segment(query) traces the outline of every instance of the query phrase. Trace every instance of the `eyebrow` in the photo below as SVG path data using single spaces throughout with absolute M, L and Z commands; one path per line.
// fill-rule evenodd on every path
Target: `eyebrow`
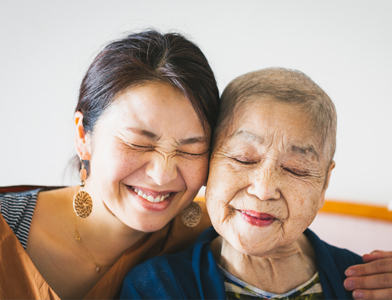
M 313 146 L 306 147 L 292 146 L 291 149 L 293 152 L 297 152 L 301 154 L 306 155 L 313 154 L 319 161 L 319 155 Z
M 229 136 L 229 139 L 237 137 L 248 139 L 258 142 L 260 144 L 262 144 L 264 142 L 264 138 L 252 132 L 244 130 L 239 130 Z
M 134 132 L 134 133 L 145 136 L 152 140 L 156 141 L 159 140 L 159 136 L 154 133 L 150 131 L 138 128 L 130 127 L 129 127 L 124 128 L 128 131 Z
M 127 127 L 126 130 L 129 131 L 133 132 L 137 134 L 142 135 L 154 141 L 158 141 L 160 138 L 158 135 L 150 131 L 143 129 L 132 127 Z M 196 136 L 198 137 L 193 137 L 185 139 L 180 139 L 180 141 L 176 143 L 180 146 L 198 143 L 207 143 L 207 139 L 206 136 Z
M 193 137 L 186 139 L 181 139 L 178 144 L 179 145 L 181 146 L 186 145 L 198 143 L 207 143 L 207 140 L 205 136 L 201 136 L 197 137 Z

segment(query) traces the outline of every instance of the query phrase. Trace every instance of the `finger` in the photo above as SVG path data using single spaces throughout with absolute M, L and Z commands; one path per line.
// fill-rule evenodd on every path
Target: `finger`
M 380 299 L 378 300 L 385 299 L 392 299 L 392 289 L 380 289 L 376 290 L 355 290 L 353 293 L 353 298 L 356 299 Z
M 370 254 L 381 252 L 385 252 L 387 251 L 379 250 L 372 250 L 374 251 L 370 252 Z
M 392 273 L 385 273 L 383 274 L 368 276 L 350 277 L 345 279 L 344 284 L 345 289 L 349 291 L 351 291 L 357 289 L 384 289 L 391 288 L 392 290 Z
M 350 267 L 345 271 L 345 275 L 348 277 L 355 276 L 360 276 L 376 274 L 392 272 L 392 258 L 382 258 L 384 259 L 380 259 L 370 262 L 364 264 L 356 265 Z
M 365 263 L 373 261 L 379 259 L 388 258 L 392 258 L 392 251 L 384 251 L 376 250 L 370 253 L 371 254 L 366 254 L 362 256 Z

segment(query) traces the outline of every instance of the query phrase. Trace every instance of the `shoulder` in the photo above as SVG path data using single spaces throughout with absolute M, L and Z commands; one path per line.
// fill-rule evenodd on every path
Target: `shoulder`
M 310 241 L 314 249 L 315 253 L 317 266 L 323 290 L 324 296 L 327 299 L 352 299 L 351 292 L 346 291 L 343 286 L 343 282 L 346 278 L 345 274 L 345 270 L 349 267 L 356 264 L 362 264 L 363 262 L 361 257 L 354 252 L 331 245 L 323 241 L 314 233 L 311 230 L 307 229 L 304 233 Z
M 349 250 L 337 247 L 329 244 L 321 240 L 315 233 L 308 229 L 305 232 L 305 234 L 311 242 L 315 250 L 317 262 L 322 261 L 320 262 L 327 261 L 333 261 L 335 266 L 339 268 L 345 268 L 350 266 L 354 264 L 358 264 L 363 263 L 362 258 L 357 254 Z
M 36 200 L 37 195 L 40 190 L 40 188 L 36 188 L 32 187 L 31 189 L 26 190 L 22 190 L 14 189 L 11 187 L 0 187 L 0 200 L 2 205 L 10 205 L 7 203 L 14 203 L 25 202 L 35 198 Z
M 27 241 L 29 233 L 31 223 L 36 204 L 37 196 L 40 189 L 35 189 L 31 190 L 14 192 L 8 192 L 0 194 L 1 214 L 20 242 L 26 250 Z
M 24 248 L 26 249 L 27 241 L 30 231 L 33 215 L 36 211 L 37 202 L 41 194 L 48 190 L 59 189 L 56 187 L 32 186 L 20 186 L 0 187 L 0 210 L 1 214 L 8 225 L 14 233 Z
M 31 219 L 35 206 L 37 198 L 38 193 L 41 189 L 34 189 L 32 190 L 15 192 L 11 192 L 1 193 L 0 195 L 1 213 L 7 222 L 10 227 L 14 230 L 17 225 L 26 217 Z
M 209 244 L 218 235 L 212 227 L 210 227 L 202 233 L 195 243 L 184 251 L 174 254 L 165 255 L 151 259 L 132 269 L 125 278 L 121 294 L 122 299 L 132 298 L 134 299 L 155 298 L 164 299 L 191 298 L 202 298 L 207 295 L 207 298 L 217 298 L 216 290 L 223 292 L 225 288 L 218 288 L 223 285 L 223 281 L 220 269 L 216 264 L 213 258 Z M 200 292 L 208 294 L 202 296 Z
M 166 299 L 181 298 L 181 289 L 177 281 L 180 275 L 174 263 L 176 261 L 184 269 L 190 269 L 191 263 L 189 256 L 182 252 L 180 254 L 160 256 L 149 260 L 137 266 L 130 271 L 124 279 L 121 294 L 121 299 L 155 299 Z
M 172 254 L 168 254 L 152 258 L 134 268 L 128 273 L 127 278 L 133 281 L 154 281 L 156 276 L 160 276 L 159 272 L 150 273 L 151 270 L 158 270 L 164 273 L 169 270 L 173 273 L 180 274 L 189 267 L 190 269 L 195 260 L 200 260 L 203 255 L 211 252 L 209 245 L 212 240 L 219 235 L 212 227 L 209 227 L 198 237 L 195 243 L 191 245 L 186 249 L 178 253 Z M 142 273 L 143 274 L 148 277 L 141 278 Z
M 162 250 L 159 254 L 175 253 L 183 250 L 195 242 L 199 235 L 207 228 L 211 226 L 210 219 L 207 212 L 206 206 L 204 201 L 196 201 L 199 205 L 202 212 L 202 217 L 200 222 L 197 226 L 193 227 L 187 227 L 183 222 L 181 218 L 181 213 L 172 220 L 169 224 L 169 228 L 165 242 Z

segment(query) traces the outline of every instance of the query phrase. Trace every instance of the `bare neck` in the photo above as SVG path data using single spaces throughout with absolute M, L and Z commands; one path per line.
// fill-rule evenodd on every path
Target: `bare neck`
M 102 201 L 100 201 L 95 197 L 93 212 L 90 216 L 84 219 L 83 218 L 75 217 L 75 223 L 78 231 L 85 244 L 90 248 L 95 250 L 97 258 L 101 258 L 100 261 L 106 261 L 105 264 L 108 265 L 112 264 L 120 257 L 122 253 L 148 234 L 147 233 L 141 232 L 127 226 L 123 223 L 108 210 Z M 68 195 L 64 195 L 71 209 L 73 196 L 77 187 L 73 187 L 71 189 L 72 199 Z M 73 211 L 72 214 L 64 217 L 68 218 L 72 217 Z
M 39 272 L 60 298 L 74 299 L 83 298 L 104 275 L 126 250 L 135 244 L 148 234 L 128 227 L 109 212 L 100 201 L 94 201 L 93 213 L 86 219 L 75 217 L 75 223 L 81 239 L 88 250 L 75 240 L 76 235 L 73 220 L 73 198 L 79 187 L 69 187 L 62 189 L 39 192 L 30 230 L 26 250 Z M 95 267 L 87 251 L 102 268 L 99 273 L 95 273 Z
M 220 236 L 211 243 L 211 247 L 217 262 L 228 272 L 245 282 L 260 289 L 271 293 L 280 294 L 286 293 L 296 288 L 310 279 L 317 272 L 313 248 L 303 233 L 295 243 L 285 249 L 281 249 L 278 253 L 271 254 L 265 257 L 259 257 L 247 255 L 236 250 L 225 240 Z

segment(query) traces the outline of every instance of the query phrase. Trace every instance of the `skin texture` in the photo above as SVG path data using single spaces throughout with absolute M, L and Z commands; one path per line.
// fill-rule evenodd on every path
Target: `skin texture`
M 213 226 L 223 238 L 221 242 L 217 241 L 214 246 L 218 259 L 229 272 L 254 286 L 273 293 L 284 293 L 302 284 L 312 277 L 316 271 L 312 247 L 302 233 L 309 226 L 324 203 L 324 196 L 334 163 L 325 160 L 321 141 L 312 123 L 298 106 L 277 102 L 269 96 L 258 96 L 239 112 L 235 113 L 233 121 L 227 130 L 219 135 L 210 163 L 210 171 L 206 194 L 206 202 Z M 249 213 L 257 218 L 248 217 Z
M 27 252 L 38 270 L 53 289 L 63 299 L 82 299 L 88 292 L 121 256 L 123 252 L 147 236 L 147 232 L 155 231 L 161 229 L 191 202 L 207 178 L 210 133 L 205 131 L 190 103 L 179 90 L 167 84 L 154 82 L 132 88 L 117 97 L 113 104 L 99 120 L 92 134 L 85 134 L 82 122 L 83 115 L 79 112 L 75 114 L 77 154 L 84 160 L 90 160 L 90 173 L 87 179 L 85 188 L 93 200 L 93 213 L 86 219 L 76 217 L 76 225 L 83 242 L 93 257 L 103 267 L 100 273 L 95 273 L 95 266 L 75 238 L 72 203 L 74 195 L 79 190 L 78 186 L 39 193 L 31 225 L 27 246 Z M 160 203 L 151 203 L 136 194 L 129 186 L 135 187 L 154 197 L 170 193 L 170 197 Z

